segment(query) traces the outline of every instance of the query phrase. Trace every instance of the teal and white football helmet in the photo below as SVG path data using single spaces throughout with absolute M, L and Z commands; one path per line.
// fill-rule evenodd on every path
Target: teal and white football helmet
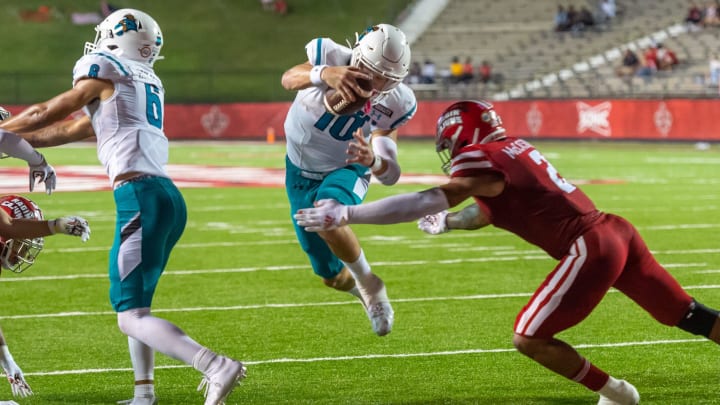
M 111 53 L 117 56 L 145 63 L 151 66 L 158 60 L 163 59 L 159 54 L 163 44 L 163 36 L 159 26 L 153 18 L 144 12 L 133 9 L 120 9 L 111 14 L 95 28 L 97 34 L 94 42 L 85 44 L 85 54 L 102 51 Z
M 367 29 L 365 33 L 361 34 L 356 33 L 356 41 L 352 48 L 351 65 L 358 67 L 363 66 L 371 71 L 388 79 L 386 84 L 380 92 L 387 93 L 397 86 L 408 74 L 411 61 L 411 53 L 409 44 L 404 33 L 396 27 L 388 24 L 378 24 Z

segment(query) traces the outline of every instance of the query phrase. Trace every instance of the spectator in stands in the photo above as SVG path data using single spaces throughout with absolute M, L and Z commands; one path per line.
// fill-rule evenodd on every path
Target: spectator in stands
M 687 25 L 689 30 L 693 31 L 697 31 L 701 28 L 701 24 L 703 20 L 702 11 L 695 2 L 690 2 L 690 7 L 688 8 L 688 12 L 685 21 Z
M 417 62 L 413 62 L 409 70 L 409 72 L 404 81 L 408 84 L 417 84 L 421 82 L 421 68 L 420 63 L 416 61 Z
M 675 53 L 671 50 L 665 47 L 662 43 L 658 43 L 656 47 L 655 54 L 655 59 L 658 70 L 667 71 L 671 71 L 676 64 L 680 63 Z
M 643 59 L 641 67 L 637 71 L 637 75 L 643 77 L 647 83 L 657 71 L 656 52 L 655 46 L 649 46 L 643 53 Z
M 554 20 L 555 27 L 554 29 L 556 32 L 567 31 L 570 25 L 569 26 L 568 14 L 564 6 L 558 4 L 557 9 Z
M 715 86 L 720 85 L 720 56 L 718 53 L 714 53 L 711 57 L 709 61 L 709 81 L 710 85 Z
M 562 31 L 569 31 L 573 26 L 579 22 L 579 14 L 574 5 L 570 4 L 567 8 L 567 25 L 565 29 Z
M 490 63 L 486 60 L 484 60 L 481 64 L 479 68 L 479 79 L 482 83 L 486 84 L 491 81 L 492 77 L 492 67 Z
M 600 7 L 600 16 L 602 20 L 601 22 L 605 23 L 609 22 L 615 18 L 616 14 L 616 9 L 615 0 L 601 0 Z
M 617 67 L 616 72 L 617 76 L 622 77 L 631 77 L 636 74 L 637 71 L 640 67 L 640 61 L 637 55 L 631 49 L 627 48 L 624 52 L 622 61 L 621 65 Z
M 472 82 L 475 76 L 474 73 L 474 67 L 472 63 L 472 58 L 467 57 L 464 64 L 462 65 L 462 69 L 461 80 L 463 83 L 468 84 Z
M 704 27 L 712 27 L 720 25 L 720 16 L 718 12 L 718 6 L 717 1 L 713 0 L 711 1 L 707 1 L 705 7 L 703 15 L 703 19 L 702 23 Z
M 586 7 L 582 6 L 578 14 L 577 23 L 573 27 L 573 31 L 583 31 L 595 25 L 595 19 L 591 11 Z
M 427 84 L 431 84 L 435 83 L 436 72 L 436 68 L 434 63 L 430 59 L 426 59 L 422 67 L 421 74 L 421 83 Z
M 459 62 L 459 57 L 456 56 L 452 58 L 452 61 L 449 67 L 450 79 L 451 83 L 458 83 L 461 81 L 463 72 L 463 64 Z

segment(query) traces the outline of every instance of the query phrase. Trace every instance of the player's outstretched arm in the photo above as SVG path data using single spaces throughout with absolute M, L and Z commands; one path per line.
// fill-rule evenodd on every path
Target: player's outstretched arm
M 389 197 L 366 204 L 345 206 L 334 200 L 319 200 L 314 208 L 300 209 L 294 216 L 299 226 L 303 226 L 307 231 L 314 232 L 330 230 L 349 224 L 392 224 L 413 221 L 423 216 L 449 208 L 448 200 L 441 188 L 437 187 L 420 192 L 408 193 Z
M 0 364 L 11 386 L 11 389 L 14 396 L 25 397 L 34 394 L 25 379 L 22 371 L 14 360 L 9 350 L 4 337 L 0 330 Z
M 52 220 L 18 219 L 14 219 L 3 210 L 0 210 L 0 234 L 9 239 L 30 239 L 39 237 L 43 237 L 59 233 L 80 237 L 83 242 L 88 240 L 91 232 L 89 224 L 84 218 L 76 216 L 70 216 L 62 217 Z
M 418 220 L 418 228 L 426 233 L 434 235 L 448 232 L 453 229 L 472 230 L 479 229 L 490 224 L 490 220 L 477 204 L 473 203 L 458 211 L 454 212 L 442 211 L 435 214 L 427 215 Z

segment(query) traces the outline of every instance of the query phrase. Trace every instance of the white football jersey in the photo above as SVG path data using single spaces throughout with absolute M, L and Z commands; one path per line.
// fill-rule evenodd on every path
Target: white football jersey
M 164 88 L 152 68 L 142 63 L 133 61 L 102 52 L 87 54 L 78 60 L 73 71 L 73 85 L 84 78 L 96 78 L 111 81 L 116 89 L 113 96 L 103 101 L 96 100 L 82 109 L 90 117 L 97 139 L 97 152 L 99 160 L 105 167 L 111 183 L 119 175 L 130 172 L 140 172 L 165 177 L 169 177 L 165 170 L 168 159 L 168 140 L 163 131 L 164 99 Z
M 336 116 L 326 111 L 323 102 L 323 97 L 328 85 L 313 86 L 299 91 L 289 110 L 284 125 L 288 157 L 293 164 L 308 172 L 326 173 L 348 165 L 344 162 L 348 157 L 346 152 L 349 142 L 353 140 L 353 132 L 362 127 L 367 139 L 375 129 L 392 130 L 405 124 L 415 113 L 417 106 L 416 99 L 412 89 L 401 83 L 386 95 L 380 97 L 370 106 L 352 115 Z M 314 65 L 347 66 L 351 59 L 351 50 L 327 38 L 316 38 L 306 45 L 308 60 Z

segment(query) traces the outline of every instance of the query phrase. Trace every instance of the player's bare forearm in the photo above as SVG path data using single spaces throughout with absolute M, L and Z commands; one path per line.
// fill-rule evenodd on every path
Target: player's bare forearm
M 477 204 L 474 203 L 469 205 L 461 210 L 456 212 L 449 213 L 446 219 L 447 228 L 452 229 L 475 230 L 486 226 L 490 224 L 489 218 L 487 216 L 480 208 Z
M 308 62 L 294 66 L 286 71 L 281 78 L 281 84 L 286 90 L 293 91 L 301 90 L 312 86 L 310 79 L 310 72 L 312 65 Z
M 50 126 L 34 131 L 21 134 L 33 147 L 49 147 L 61 145 L 88 138 L 94 136 L 95 134 L 88 116 L 77 119 L 62 121 Z

